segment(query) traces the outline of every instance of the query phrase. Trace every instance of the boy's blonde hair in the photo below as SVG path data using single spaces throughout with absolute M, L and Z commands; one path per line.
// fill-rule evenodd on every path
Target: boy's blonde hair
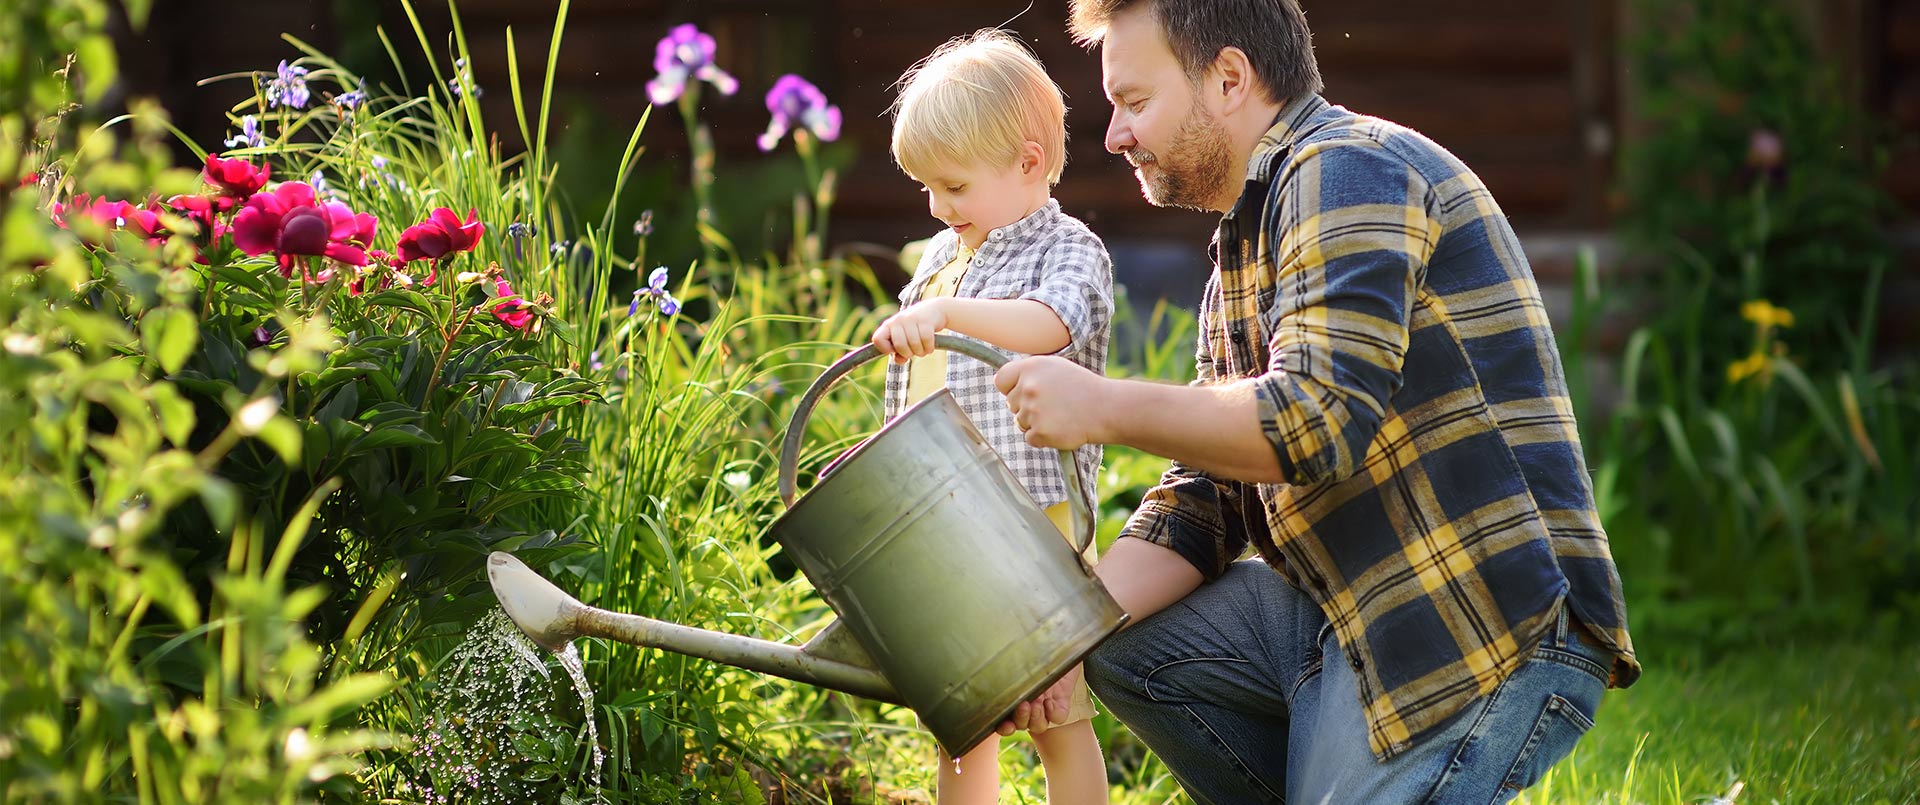
M 1030 140 L 1042 146 L 1049 185 L 1058 183 L 1065 163 L 1065 107 L 1062 92 L 1031 52 L 1020 40 L 1004 30 L 986 29 L 948 41 L 899 79 L 900 92 L 893 106 L 892 154 L 900 168 L 917 179 L 931 179 L 940 165 L 1001 167 L 1015 163 L 1023 143 Z

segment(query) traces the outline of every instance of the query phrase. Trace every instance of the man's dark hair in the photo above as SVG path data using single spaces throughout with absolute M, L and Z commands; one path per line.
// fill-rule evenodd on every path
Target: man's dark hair
M 1190 80 L 1198 81 L 1222 49 L 1235 46 L 1245 53 L 1265 88 L 1267 99 L 1275 103 L 1321 92 L 1323 85 L 1311 43 L 1311 34 L 1298 0 L 1071 0 L 1069 29 L 1077 42 L 1090 47 L 1102 40 L 1113 17 L 1137 4 L 1145 2 Z

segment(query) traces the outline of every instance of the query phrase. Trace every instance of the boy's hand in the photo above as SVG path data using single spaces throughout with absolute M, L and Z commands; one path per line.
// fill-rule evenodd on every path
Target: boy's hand
M 948 327 L 948 318 L 942 303 L 943 297 L 917 303 L 884 320 L 875 331 L 870 341 L 882 352 L 893 356 L 896 363 L 904 363 L 911 359 L 931 354 L 935 348 L 935 334 Z
M 998 726 L 996 731 L 1003 736 L 1011 735 L 1014 731 L 1025 730 L 1032 734 L 1040 734 L 1065 721 L 1069 713 L 1076 688 L 1083 676 L 1083 665 L 1076 664 L 1063 676 L 1033 700 L 1018 704 L 1012 716 Z

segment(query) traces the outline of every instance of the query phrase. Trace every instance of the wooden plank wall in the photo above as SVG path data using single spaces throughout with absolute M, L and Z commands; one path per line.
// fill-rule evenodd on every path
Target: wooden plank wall
M 921 194 L 886 157 L 892 84 L 901 72 L 948 37 L 1012 20 L 1069 95 L 1069 169 L 1056 194 L 1069 211 L 1089 221 L 1113 246 L 1118 272 L 1141 295 L 1187 296 L 1213 216 L 1151 209 L 1122 162 L 1101 147 L 1108 109 L 1100 89 L 1098 57 L 1070 43 L 1063 29 L 1068 0 L 981 0 L 963 3 L 868 0 L 574 0 L 561 54 L 556 93 L 590 102 L 602 120 L 624 129 L 644 111 L 654 43 L 674 24 L 692 20 L 719 40 L 720 61 L 743 82 L 741 95 L 724 99 L 708 93 L 702 115 L 713 127 L 725 161 L 757 160 L 752 140 L 767 124 L 761 96 L 777 75 L 795 71 L 815 80 L 844 111 L 846 136 L 862 154 L 835 208 L 834 237 L 892 246 L 933 231 Z M 1561 284 L 1578 244 L 1605 241 L 1610 164 L 1627 109 L 1618 38 L 1628 0 L 1305 0 L 1331 102 L 1415 126 L 1458 154 L 1483 176 L 1522 235 L 1544 283 Z M 384 22 L 403 55 L 417 48 L 398 4 L 376 0 L 159 0 L 146 34 L 123 40 L 130 91 L 160 95 L 179 121 L 205 143 L 218 142 L 225 103 L 240 91 L 188 89 L 198 78 L 234 70 L 268 68 L 292 49 L 264 32 L 287 30 L 327 50 L 342 40 L 342 28 Z M 1920 200 L 1920 0 L 1794 0 L 1805 4 L 1828 50 L 1854 78 L 1863 100 L 1900 132 L 1887 181 L 1910 219 Z M 536 83 L 551 35 L 554 2 L 463 0 L 460 5 L 489 119 L 501 122 L 503 145 L 518 147 L 507 89 L 506 28 L 513 27 L 524 81 Z M 647 141 L 651 160 L 685 160 L 677 112 L 657 109 Z M 449 26 L 445 6 L 421 0 L 422 22 L 438 43 Z M 1903 240 L 1920 255 L 1920 231 L 1903 221 Z M 1893 287 L 1890 302 L 1920 293 Z

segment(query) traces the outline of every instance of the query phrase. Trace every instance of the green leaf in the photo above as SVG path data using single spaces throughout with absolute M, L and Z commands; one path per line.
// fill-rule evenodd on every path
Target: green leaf
M 256 437 L 266 443 L 287 463 L 292 464 L 300 458 L 303 441 L 303 431 L 292 420 L 277 414 L 268 421 Z
M 535 399 L 527 402 L 510 404 L 501 407 L 496 415 L 497 420 L 505 424 L 516 424 L 530 418 L 571 405 L 592 401 L 593 397 L 583 394 L 560 394 Z
M 198 343 L 199 333 L 197 320 L 190 312 L 177 308 L 164 308 L 150 312 L 141 319 L 140 328 L 143 342 L 149 355 L 157 361 L 164 372 L 171 374 L 179 371 Z
M 379 698 L 390 690 L 397 682 L 382 674 L 369 672 L 352 675 L 330 685 L 288 711 L 287 722 L 318 725 L 331 720 L 336 714 L 346 712 Z
M 413 425 L 386 425 L 373 430 L 352 445 L 352 452 L 362 452 L 381 448 L 422 446 L 439 444 L 438 440 Z
M 358 418 L 367 428 L 375 430 L 392 425 L 417 423 L 424 418 L 424 414 L 418 410 L 405 404 L 394 402 L 385 402 L 374 406 L 361 413 Z
M 215 270 L 216 277 L 223 280 L 245 288 L 263 297 L 270 296 L 272 292 L 268 284 L 262 275 L 236 265 L 223 265 Z
M 84 80 L 82 91 L 84 103 L 91 104 L 97 101 L 115 79 L 117 64 L 115 52 L 111 39 L 103 33 L 84 37 L 77 44 L 74 53 Z
M 436 325 L 444 326 L 443 308 L 421 293 L 408 289 L 390 289 L 367 297 L 367 304 L 401 308 L 419 313 Z
M 159 381 L 149 389 L 148 396 L 165 436 L 177 447 L 187 448 L 196 419 L 193 405 L 182 396 L 173 384 Z
M 233 526 L 238 506 L 238 495 L 234 487 L 224 479 L 210 475 L 202 480 L 199 490 L 200 498 L 215 526 L 220 532 L 230 532 Z

